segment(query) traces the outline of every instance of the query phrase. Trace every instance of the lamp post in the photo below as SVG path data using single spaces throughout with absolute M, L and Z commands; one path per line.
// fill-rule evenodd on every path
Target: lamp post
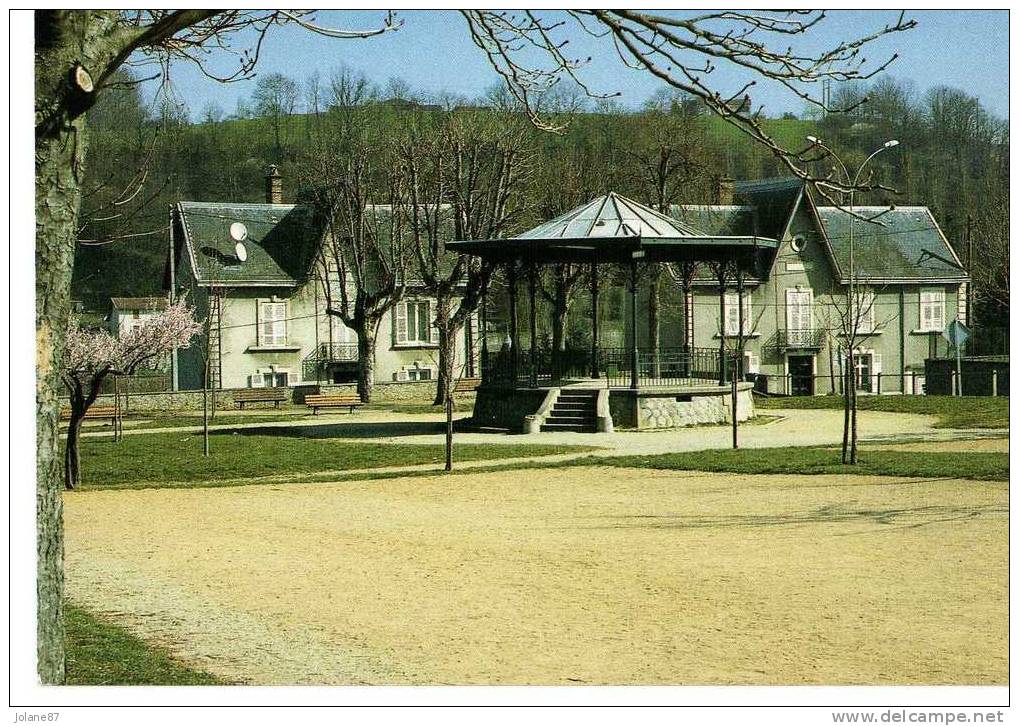
M 855 175 L 850 174 L 847 167 L 838 155 L 818 138 L 814 136 L 806 136 L 807 141 L 825 151 L 838 165 L 847 184 L 849 197 L 849 289 L 846 312 L 847 320 L 847 347 L 846 406 L 847 425 L 843 445 L 843 462 L 846 457 L 846 440 L 848 436 L 848 420 L 851 409 L 853 421 L 853 434 L 849 459 L 849 463 L 856 464 L 855 410 L 856 384 L 855 356 L 854 352 L 855 338 L 858 332 L 858 311 L 855 304 L 856 287 L 854 230 L 855 216 L 855 192 L 863 172 L 869 162 L 883 151 L 899 145 L 899 141 L 894 139 L 887 141 L 869 155 L 858 168 Z

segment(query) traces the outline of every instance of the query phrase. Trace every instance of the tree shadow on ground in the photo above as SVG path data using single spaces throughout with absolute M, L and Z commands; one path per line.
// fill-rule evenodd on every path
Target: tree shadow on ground
M 887 526 L 872 531 L 916 528 L 938 523 L 971 519 L 982 516 L 1008 513 L 1008 507 L 993 505 L 965 507 L 941 506 L 936 505 L 907 508 L 870 509 L 854 509 L 832 504 L 808 511 L 777 514 L 751 514 L 708 516 L 695 516 L 675 514 L 616 517 L 617 523 L 595 526 L 594 529 L 621 529 L 634 528 L 657 529 L 728 529 L 794 526 L 814 524 L 869 523 Z M 849 532 L 842 535 L 857 534 L 862 532 Z
M 427 421 L 367 422 L 352 421 L 337 423 L 333 422 L 316 425 L 291 426 L 283 425 L 218 430 L 210 433 L 217 436 L 226 435 L 264 436 L 319 439 L 340 438 L 373 438 L 411 436 L 435 434 L 444 432 L 444 423 Z

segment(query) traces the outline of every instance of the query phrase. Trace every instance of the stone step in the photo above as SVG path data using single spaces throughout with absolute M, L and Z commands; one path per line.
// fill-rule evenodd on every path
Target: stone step
M 553 411 L 561 410 L 566 411 L 595 411 L 597 406 L 585 403 L 566 403 L 556 402 L 553 407 Z
M 543 432 L 563 432 L 586 433 L 596 433 L 598 428 L 594 425 L 559 424 L 553 423 L 546 423 L 541 425 L 540 430 Z
M 595 416 L 591 415 L 577 415 L 573 416 L 567 415 L 553 415 L 546 418 L 546 423 L 568 423 L 589 424 L 594 425 L 598 419 Z

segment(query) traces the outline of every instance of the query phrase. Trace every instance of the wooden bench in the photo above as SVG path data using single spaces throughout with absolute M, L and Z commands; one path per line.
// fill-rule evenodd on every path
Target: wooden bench
M 254 388 L 235 391 L 233 395 L 234 401 L 242 410 L 247 403 L 269 402 L 274 403 L 275 408 L 280 408 L 280 403 L 288 399 L 288 389 L 278 388 Z
M 313 414 L 317 415 L 319 408 L 338 408 L 347 407 L 352 415 L 355 408 L 365 405 L 357 396 L 333 394 L 310 394 L 305 397 L 305 404 L 313 409 Z
M 481 385 L 482 381 L 480 378 L 461 378 L 456 383 L 454 389 L 454 393 L 463 393 L 476 392 L 477 388 Z
M 114 423 L 116 416 L 116 408 L 112 406 L 92 406 L 85 413 L 83 420 L 98 419 L 107 419 Z M 63 420 L 69 420 L 71 416 L 71 409 L 62 409 L 60 412 L 60 418 Z

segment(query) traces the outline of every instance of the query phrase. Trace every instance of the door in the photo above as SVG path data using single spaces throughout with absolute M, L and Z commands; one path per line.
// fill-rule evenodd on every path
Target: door
M 858 353 L 854 358 L 856 373 L 856 384 L 857 390 L 867 392 L 873 392 L 873 376 L 874 372 L 873 367 L 873 358 L 871 354 Z
M 789 355 L 788 360 L 788 368 L 790 379 L 790 393 L 794 396 L 809 396 L 814 395 L 814 361 L 812 355 Z

